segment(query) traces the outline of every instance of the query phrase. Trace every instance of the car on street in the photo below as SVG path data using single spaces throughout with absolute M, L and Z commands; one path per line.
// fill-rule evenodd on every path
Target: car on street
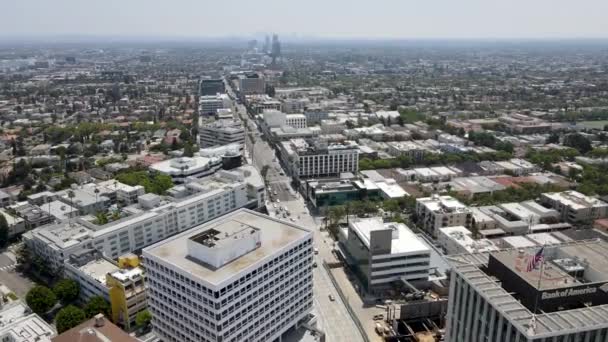
M 378 315 L 374 315 L 373 318 L 374 321 L 382 320 L 384 319 L 384 315 L 382 314 L 376 314 Z
M 328 297 L 330 301 L 335 301 L 335 296 L 332 294 L 331 293 Z

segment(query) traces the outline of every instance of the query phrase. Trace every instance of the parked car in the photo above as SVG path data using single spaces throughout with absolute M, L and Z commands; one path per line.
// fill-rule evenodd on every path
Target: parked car
M 374 315 L 373 318 L 374 321 L 382 320 L 384 319 L 384 315 L 382 314 L 376 314 L 378 315 Z
M 327 297 L 329 297 L 330 301 L 335 301 L 335 296 L 331 294 Z

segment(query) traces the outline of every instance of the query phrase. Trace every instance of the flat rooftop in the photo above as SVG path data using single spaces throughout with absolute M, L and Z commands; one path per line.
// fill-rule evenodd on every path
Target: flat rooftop
M 529 339 L 534 339 L 571 334 L 579 334 L 584 331 L 604 329 L 608 326 L 608 303 L 602 303 L 606 298 L 605 284 L 597 288 L 594 299 L 598 303 L 581 303 L 575 306 L 561 310 L 541 312 L 535 315 L 536 327 L 531 327 L 530 323 L 533 316 L 530 307 L 522 304 L 521 296 L 505 289 L 504 284 L 495 276 L 488 274 L 487 269 L 490 256 L 501 258 L 511 270 L 517 267 L 524 271 L 525 264 L 516 260 L 520 250 L 529 255 L 534 254 L 540 247 L 507 250 L 498 252 L 451 255 L 447 257 L 453 271 L 460 275 L 474 290 L 482 295 L 489 304 L 515 326 L 521 334 Z M 585 282 L 583 286 L 575 287 L 577 283 L 569 283 L 568 287 L 578 289 L 600 285 L 608 280 L 608 243 L 600 239 L 570 242 L 557 246 L 547 246 L 546 265 L 550 263 L 551 269 L 557 269 L 560 262 L 566 257 L 579 262 L 584 261 L 586 269 L 581 279 Z M 523 276 L 533 278 L 532 285 L 537 287 L 539 273 L 538 269 Z M 565 272 L 550 270 L 548 275 L 552 277 L 559 276 Z M 546 288 L 545 284 L 552 284 L 552 280 L 543 278 L 542 289 Z M 574 294 L 574 302 L 579 298 L 590 298 L 588 297 L 578 297 Z M 526 272 L 516 270 L 518 275 Z M 571 298 L 563 298 L 564 302 Z
M 144 249 L 143 253 L 159 258 L 172 265 L 214 286 L 218 286 L 237 274 L 264 262 L 272 257 L 279 251 L 296 241 L 312 235 L 310 231 L 294 224 L 269 217 L 269 216 L 245 209 L 238 210 L 174 236 Z M 216 269 L 211 268 L 188 255 L 187 241 L 201 233 L 213 229 L 219 230 L 232 226 L 239 227 L 245 225 L 251 228 L 260 230 L 261 244 L 258 248 Z
M 109 273 L 113 273 L 119 271 L 119 267 L 105 259 L 99 258 L 88 263 L 84 265 L 79 268 L 80 271 L 86 274 L 93 279 L 94 279 L 105 286 L 106 282 L 106 275 Z
M 546 262 L 543 268 L 542 277 L 540 275 L 541 271 L 540 266 L 536 269 L 529 272 L 526 270 L 529 258 L 541 247 L 537 247 L 536 249 L 528 250 L 528 253 L 524 253 L 520 254 L 518 250 L 510 250 L 501 252 L 491 253 L 491 255 L 518 275 L 521 279 L 525 281 L 534 288 L 540 290 L 544 290 L 566 288 L 581 284 L 579 281 L 572 277 L 562 270 L 556 267 L 551 266 L 550 262 Z M 539 287 L 539 277 L 541 279 Z
M 405 224 L 397 223 L 383 223 L 382 218 L 369 218 L 365 219 L 361 219 L 351 224 L 352 228 L 366 246 L 369 248 L 370 242 L 371 231 L 389 229 L 397 230 L 398 238 L 394 238 L 391 242 L 391 254 L 411 254 L 430 253 L 430 249 L 421 241 L 419 237 L 410 230 Z

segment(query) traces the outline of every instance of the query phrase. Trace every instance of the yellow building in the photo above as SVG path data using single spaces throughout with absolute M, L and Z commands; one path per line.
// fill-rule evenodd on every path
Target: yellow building
M 147 308 L 147 299 L 144 281 L 144 271 L 139 265 L 139 259 L 133 255 L 127 255 L 127 256 L 119 258 L 118 263 L 121 268 L 120 270 L 107 274 L 106 279 L 106 285 L 109 289 L 109 295 L 112 312 L 111 317 L 113 322 L 128 331 L 135 327 L 135 320 L 137 313 Z

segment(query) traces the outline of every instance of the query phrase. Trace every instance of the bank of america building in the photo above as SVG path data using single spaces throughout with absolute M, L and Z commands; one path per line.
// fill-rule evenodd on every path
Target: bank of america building
M 449 256 L 449 261 L 452 266 L 449 302 L 446 329 L 446 342 L 608 342 L 608 242 L 591 240 L 544 247 L 544 265 L 528 272 L 527 265 L 530 258 L 539 248 L 505 250 L 496 252 Z M 532 313 L 536 312 L 534 320 Z

